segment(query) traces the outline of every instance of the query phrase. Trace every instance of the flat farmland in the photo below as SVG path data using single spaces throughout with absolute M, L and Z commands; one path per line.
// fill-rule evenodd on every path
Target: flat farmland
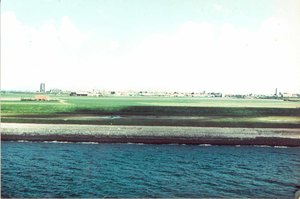
M 131 97 L 113 96 L 95 97 L 59 95 L 49 95 L 52 100 L 48 101 L 20 101 L 21 97 L 34 97 L 34 95 L 2 94 L 1 99 L 1 116 L 2 122 L 42 123 L 58 123 L 81 124 L 97 124 L 104 125 L 108 124 L 123 125 L 178 126 L 202 126 L 257 127 L 283 127 L 292 128 L 300 126 L 300 102 L 295 102 L 279 100 L 259 99 L 208 98 L 166 97 Z
M 268 108 L 266 107 L 275 108 L 295 108 L 300 107 L 300 102 L 294 102 L 279 100 L 253 99 L 245 99 L 223 98 L 203 98 L 181 97 L 125 97 L 117 96 L 115 97 L 59 97 L 59 99 L 65 100 L 69 103 L 75 105 L 82 106 L 80 105 L 89 106 L 97 106 L 108 107 L 115 106 L 113 107 L 124 106 L 169 106 L 192 107 L 253 107 Z

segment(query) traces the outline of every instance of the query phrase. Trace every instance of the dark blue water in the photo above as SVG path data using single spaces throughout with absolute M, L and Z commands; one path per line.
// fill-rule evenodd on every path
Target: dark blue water
M 93 144 L 71 143 L 17 142 L 2 142 L 2 149 L 1 164 L 2 168 L 1 175 L 2 197 L 12 197 L 17 198 L 28 197 L 70 197 L 74 198 L 129 197 L 177 197 L 198 197 L 246 198 L 244 197 L 293 198 L 296 186 L 300 185 L 300 148 L 285 148 L 245 146 L 201 146 L 179 145 L 149 145 L 127 144 Z

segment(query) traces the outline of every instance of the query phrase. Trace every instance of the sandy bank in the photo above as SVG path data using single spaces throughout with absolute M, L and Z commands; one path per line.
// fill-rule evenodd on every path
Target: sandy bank
M 247 128 L 221 128 L 199 127 L 179 127 L 159 126 L 155 127 L 145 126 L 124 126 L 102 125 L 75 125 L 53 124 L 28 124 L 6 123 L 1 123 L 1 140 L 18 140 L 41 141 L 58 141 L 81 142 L 121 143 L 128 143 L 126 142 L 139 143 L 166 144 L 174 143 L 183 144 L 206 144 L 229 145 L 259 145 L 282 146 L 300 146 L 300 129 L 279 129 Z

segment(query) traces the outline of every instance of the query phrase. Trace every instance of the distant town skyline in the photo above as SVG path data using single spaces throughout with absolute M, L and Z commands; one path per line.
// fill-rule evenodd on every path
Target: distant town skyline
M 104 0 L 89 2 L 78 0 L 29 0 L 25 2 L 18 0 L 10 0 L 1 3 L 1 90 L 40 90 L 40 83 L 46 82 L 46 90 L 57 88 L 64 90 L 90 90 L 94 89 L 124 91 L 133 90 L 137 91 L 202 92 L 241 93 L 274 93 L 277 87 L 279 92 L 300 93 L 300 0 L 267 0 L 263 1 L 257 0 L 249 1 L 201 0 L 197 1 L 187 0 L 143 0 L 139 1 L 131 0 Z
M 174 93 L 178 94 L 182 93 L 203 94 L 211 93 L 220 94 L 233 94 L 240 95 L 238 94 L 247 95 L 273 95 L 275 96 L 283 94 L 281 93 L 300 95 L 300 92 L 296 93 L 290 93 L 283 91 L 278 91 L 278 88 L 275 88 L 274 92 L 264 93 L 250 92 L 252 93 L 239 93 L 212 91 L 202 90 L 204 91 L 198 91 L 198 90 L 187 92 L 189 91 L 182 91 L 178 90 L 174 91 L 161 91 L 155 90 L 157 91 L 149 90 L 111 90 L 95 88 L 88 90 L 63 90 L 58 88 L 54 88 L 46 89 L 46 84 L 44 83 L 40 83 L 40 89 L 38 90 L 2 90 L 0 91 L 7 92 L 22 92 L 43 93 L 54 93 L 75 92 L 87 92 L 96 93 L 112 92 L 133 93 L 139 92 L 146 93 L 157 93 L 155 92 L 164 93 Z

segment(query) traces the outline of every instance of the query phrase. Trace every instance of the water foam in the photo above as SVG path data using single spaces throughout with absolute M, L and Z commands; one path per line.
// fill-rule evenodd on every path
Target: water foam
M 45 143 L 72 143 L 74 142 L 62 141 L 42 141 Z
M 100 144 L 97 142 L 78 142 L 76 143 L 83 144 Z
M 198 146 L 213 146 L 210 144 L 201 144 Z

